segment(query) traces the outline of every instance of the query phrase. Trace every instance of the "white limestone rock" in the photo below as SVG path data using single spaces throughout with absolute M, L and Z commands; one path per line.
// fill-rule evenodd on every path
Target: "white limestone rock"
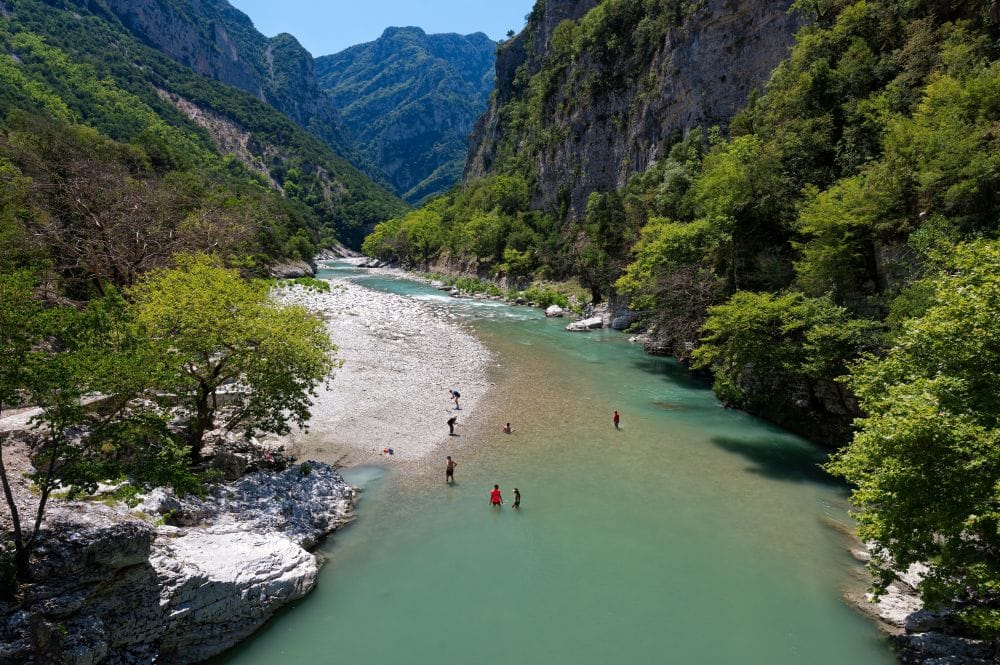
M 33 572 L 35 583 L 28 587 L 23 609 L 0 606 L 0 662 L 40 663 L 63 662 L 84 665 L 100 663 L 197 663 L 227 650 L 259 628 L 276 610 L 308 593 L 316 584 L 319 562 L 309 551 L 322 536 L 350 520 L 354 493 L 333 467 L 312 461 L 280 472 L 261 471 L 218 487 L 204 498 L 178 497 L 163 489 L 150 492 L 133 514 L 97 503 L 63 503 L 53 506 L 45 526 Z M 151 524 L 155 516 L 185 526 Z
M 604 323 L 603 318 L 599 316 L 593 317 L 570 323 L 565 329 L 572 332 L 587 332 L 594 329 L 599 329 L 603 327 Z
M 157 572 L 160 606 L 165 624 L 164 634 L 158 645 L 157 653 L 171 662 L 200 662 L 231 647 L 257 630 L 277 608 L 306 595 L 315 585 L 318 569 L 317 559 L 286 536 L 274 532 L 258 533 L 246 531 L 239 525 L 177 532 L 159 539 L 150 563 Z

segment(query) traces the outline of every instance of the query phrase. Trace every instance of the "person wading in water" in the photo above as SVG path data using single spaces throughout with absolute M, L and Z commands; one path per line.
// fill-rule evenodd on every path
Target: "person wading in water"
M 446 483 L 454 482 L 454 470 L 457 465 L 457 463 L 453 460 L 451 456 L 447 456 L 446 469 Z
M 495 484 L 493 489 L 490 493 L 490 505 L 496 507 L 500 507 L 503 503 L 501 492 L 498 485 Z

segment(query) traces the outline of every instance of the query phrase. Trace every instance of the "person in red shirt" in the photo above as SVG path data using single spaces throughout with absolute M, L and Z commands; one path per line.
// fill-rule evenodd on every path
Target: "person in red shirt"
M 502 506 L 503 502 L 501 492 L 498 485 L 495 484 L 493 489 L 490 494 L 490 504 L 497 507 Z
M 619 425 L 620 421 L 620 416 L 619 412 L 615 409 L 613 416 L 613 420 L 614 426 L 616 430 L 620 429 Z

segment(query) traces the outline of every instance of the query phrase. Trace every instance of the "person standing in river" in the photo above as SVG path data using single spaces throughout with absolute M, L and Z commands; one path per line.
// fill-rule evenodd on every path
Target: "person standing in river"
M 453 416 L 448 419 L 447 423 L 449 427 L 449 436 L 456 436 L 454 429 L 457 422 L 457 416 Z
M 615 409 L 613 416 L 613 420 L 614 426 L 616 430 L 620 430 L 620 416 L 619 412 Z
M 501 507 L 503 503 L 502 495 L 498 485 L 495 484 L 493 489 L 490 493 L 490 505 L 493 507 Z
M 455 404 L 455 410 L 460 410 L 461 408 L 459 404 L 460 393 L 456 390 L 452 389 L 449 392 Z
M 446 469 L 446 483 L 450 483 L 454 482 L 454 470 L 457 465 L 457 463 L 453 460 L 451 456 L 447 456 Z
M 519 490 L 516 486 L 513 490 L 514 496 L 514 501 L 512 506 L 514 510 L 519 510 L 520 507 L 521 495 Z

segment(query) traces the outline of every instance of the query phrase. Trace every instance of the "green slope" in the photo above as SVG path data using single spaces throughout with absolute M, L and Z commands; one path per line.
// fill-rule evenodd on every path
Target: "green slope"
M 303 204 L 322 226 L 347 243 L 357 243 L 371 225 L 404 209 L 403 203 L 378 186 L 293 121 L 247 93 L 198 75 L 134 38 L 103 3 L 41 2 L 34 0 L 4 3 L 4 18 L 0 26 L 0 42 L 9 59 L 4 62 L 7 74 L 0 90 L 0 114 L 5 116 L 13 109 L 44 112 L 70 122 L 88 125 L 116 140 L 129 142 L 146 133 L 166 135 L 173 143 L 194 145 L 216 162 L 235 144 L 242 144 L 239 158 L 289 199 Z M 222 127 L 206 130 L 205 115 Z M 201 123 L 192 123 L 191 114 L 200 115 Z M 198 152 L 184 148 L 183 153 Z
M 447 190 L 459 180 L 464 166 L 468 136 L 476 120 L 485 110 L 492 86 L 495 43 L 482 33 L 465 36 L 454 34 L 427 35 L 420 28 L 389 28 L 374 42 L 358 45 L 336 54 L 317 58 L 316 67 L 320 83 L 341 113 L 362 154 L 384 172 L 395 190 L 406 200 L 414 202 Z

